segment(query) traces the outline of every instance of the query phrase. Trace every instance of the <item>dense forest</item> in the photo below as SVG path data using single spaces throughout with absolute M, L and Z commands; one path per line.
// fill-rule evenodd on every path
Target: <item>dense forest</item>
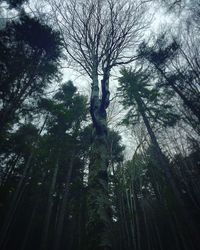
M 200 250 L 200 74 L 200 2 L 196 0 L 62 0 L 0 0 L 0 250 L 186 250 Z

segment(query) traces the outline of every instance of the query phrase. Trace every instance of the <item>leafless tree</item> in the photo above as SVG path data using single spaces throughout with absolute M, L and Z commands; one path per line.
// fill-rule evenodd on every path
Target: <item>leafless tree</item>
M 53 0 L 49 0 L 52 10 L 54 16 L 63 36 L 64 47 L 70 57 L 72 63 L 74 63 L 87 73 L 92 80 L 92 87 L 91 100 L 93 105 L 91 106 L 93 122 L 98 126 L 98 110 L 100 107 L 106 109 L 109 103 L 109 89 L 108 82 L 111 69 L 115 66 L 131 62 L 135 59 L 134 52 L 137 44 L 147 23 L 145 20 L 145 6 L 146 1 L 137 0 L 128 2 L 123 0 L 119 1 L 113 0 L 90 0 L 86 2 L 81 0 L 71 0 L 67 1 Z M 102 76 L 101 85 L 101 101 L 99 95 L 99 77 Z
M 107 114 L 106 110 L 109 105 L 109 99 L 110 95 L 109 86 L 109 81 L 112 68 L 121 65 L 129 63 L 136 59 L 135 52 L 138 43 L 142 36 L 150 18 L 146 16 L 146 8 L 149 1 L 141 0 L 132 0 L 128 1 L 122 0 L 69 0 L 65 1 L 61 0 L 48 0 L 53 19 L 60 30 L 63 37 L 63 44 L 68 60 L 74 66 L 82 70 L 90 77 L 91 81 L 90 114 L 91 114 L 94 130 L 94 136 L 93 153 L 90 160 L 89 183 L 89 231 L 92 231 L 93 237 L 91 245 L 87 249 L 110 249 L 109 231 L 111 216 L 109 212 L 108 199 L 108 181 L 107 170 L 108 166 L 107 143 Z

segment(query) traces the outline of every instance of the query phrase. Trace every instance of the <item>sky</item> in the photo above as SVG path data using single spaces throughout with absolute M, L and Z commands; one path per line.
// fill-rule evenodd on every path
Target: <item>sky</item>
M 114 129 L 120 132 L 120 134 L 122 137 L 122 143 L 126 146 L 125 153 L 125 157 L 129 160 L 131 158 L 137 146 L 138 142 L 136 142 L 136 138 L 131 131 L 124 127 L 117 125 L 123 116 L 125 112 L 114 96 L 115 96 L 118 83 L 117 82 L 117 78 L 119 75 L 119 68 L 115 68 L 111 73 L 110 86 L 111 97 L 111 101 L 110 106 L 108 110 L 108 116 L 109 126 Z M 158 4 L 154 3 L 149 11 L 149 15 L 153 16 L 151 26 L 144 32 L 144 37 L 148 37 L 152 34 L 157 34 L 168 26 L 173 23 L 173 24 L 177 22 L 177 18 L 172 14 L 166 12 L 166 10 L 162 9 Z M 72 80 L 80 93 L 85 95 L 90 96 L 90 84 L 91 82 L 88 76 L 87 76 L 81 72 L 74 68 L 70 68 L 63 60 L 62 66 L 63 78 L 63 82 L 70 80 Z M 28 11 L 34 11 L 34 5 L 32 1 L 27 9 Z M 56 85 L 52 86 L 49 92 L 56 90 L 59 86 L 60 83 L 56 83 Z M 144 131 L 142 127 L 140 131 Z M 139 133 L 139 131 L 136 132 Z
M 116 98 L 114 98 L 118 84 L 117 81 L 117 77 L 119 77 L 119 68 L 115 68 L 111 73 L 110 85 L 111 99 L 110 107 L 108 109 L 108 118 L 109 126 L 115 130 L 119 132 L 122 138 L 122 142 L 125 146 L 125 159 L 131 159 L 139 142 L 138 142 L 136 137 L 131 129 L 121 126 L 119 126 L 119 123 L 126 112 L 118 102 Z M 163 30 L 163 26 L 165 29 L 168 24 L 169 27 L 171 23 L 175 23 L 176 20 L 174 15 L 166 12 L 166 10 L 162 9 L 158 4 L 154 4 L 149 11 L 153 17 L 152 22 L 150 26 L 146 31 L 145 37 L 148 37 L 149 35 L 156 34 Z M 90 80 L 87 76 L 82 74 L 82 72 L 79 72 L 74 69 L 70 69 L 66 67 L 63 70 L 63 80 L 65 81 L 72 80 L 77 87 L 80 93 L 84 94 L 88 96 L 90 95 Z M 145 130 L 141 127 L 136 133 L 143 133 L 144 137 Z M 142 138 L 142 134 L 140 137 Z

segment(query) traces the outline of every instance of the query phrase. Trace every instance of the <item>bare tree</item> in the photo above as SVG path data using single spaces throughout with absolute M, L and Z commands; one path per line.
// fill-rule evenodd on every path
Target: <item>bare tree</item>
M 63 37 L 63 44 L 66 51 L 67 59 L 75 66 L 82 70 L 90 77 L 91 81 L 90 113 L 92 118 L 94 133 L 91 160 L 90 158 L 89 177 L 88 212 L 89 213 L 88 232 L 89 236 L 88 249 L 111 249 L 110 236 L 111 215 L 109 205 L 107 167 L 108 169 L 107 128 L 107 114 L 106 110 L 109 105 L 109 99 L 110 95 L 109 86 L 109 81 L 112 68 L 120 65 L 129 63 L 136 59 L 134 55 L 138 43 L 147 24 L 146 11 L 146 6 L 149 1 L 137 0 L 132 0 L 128 1 L 122 0 L 90 0 L 86 1 L 80 0 L 70 0 L 66 1 L 56 0 L 48 0 L 51 10 L 52 16 L 60 30 Z

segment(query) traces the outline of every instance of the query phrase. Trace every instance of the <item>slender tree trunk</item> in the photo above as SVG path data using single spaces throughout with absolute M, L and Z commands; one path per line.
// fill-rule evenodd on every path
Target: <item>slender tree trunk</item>
M 31 214 L 31 217 L 27 228 L 26 231 L 22 246 L 20 250 L 26 250 L 27 248 L 28 239 L 29 239 L 32 229 L 33 224 L 35 217 L 38 204 L 36 203 Z
M 145 230 L 146 234 L 145 240 L 147 241 L 147 250 L 151 250 L 151 241 L 149 231 L 149 229 L 147 217 L 145 210 L 145 208 L 142 200 L 141 202 L 141 206 L 143 214 Z
M 121 215 L 122 222 L 124 226 L 123 228 L 124 236 L 125 236 L 124 239 L 126 242 L 126 244 L 124 244 L 124 247 L 127 247 L 127 249 L 131 249 L 130 236 L 128 228 L 128 222 L 125 210 L 125 208 L 124 203 L 125 205 L 124 198 L 123 194 L 122 192 L 121 199 L 121 205 L 122 217 Z
M 75 155 L 74 157 L 73 153 L 70 160 L 68 172 L 66 177 L 65 186 L 63 197 L 61 204 L 59 213 L 58 218 L 55 235 L 55 241 L 54 250 L 59 250 L 60 248 L 62 236 L 64 223 L 66 209 L 67 205 L 68 197 L 69 193 L 70 183 L 72 172 L 74 160 Z
M 164 250 L 161 237 L 160 238 L 160 234 L 158 226 L 156 221 L 155 220 L 153 221 L 155 228 L 155 230 L 157 238 L 158 243 L 160 250 Z
M 176 92 L 174 93 L 177 93 L 182 100 L 183 102 L 192 112 L 198 119 L 200 122 L 200 113 L 199 111 L 193 103 L 192 101 L 188 100 L 184 94 L 179 89 L 175 84 L 175 83 L 170 80 L 166 75 L 162 69 L 155 65 L 155 66 L 158 71 L 164 78 L 167 82 L 170 87 Z
M 132 188 L 133 202 L 135 216 L 136 226 L 137 243 L 137 246 L 138 250 L 141 250 L 141 243 L 140 228 L 139 218 L 138 211 L 138 202 L 137 195 L 134 189 L 133 184 L 132 182 L 131 184 Z
M 25 186 L 24 186 L 27 175 L 30 169 L 31 163 L 33 157 L 33 153 L 31 153 L 25 166 L 25 168 L 23 172 L 23 174 L 18 185 L 13 198 L 11 202 L 10 207 L 9 209 L 3 225 L 2 228 L 1 232 L 0 245 L 0 249 L 3 249 L 4 245 L 4 243 L 9 232 L 13 221 L 22 196 L 24 189 Z
M 175 250 L 182 250 L 182 247 L 180 245 L 180 241 L 178 237 L 178 233 L 179 233 L 177 229 L 176 230 L 176 226 L 174 222 L 172 217 L 172 213 L 169 212 L 171 211 L 166 211 L 168 212 L 169 224 L 173 238 L 174 241 L 172 242 L 175 242 L 174 246 Z
M 44 221 L 44 228 L 42 240 L 41 245 L 41 250 L 49 249 L 48 248 L 48 238 L 50 222 L 52 213 L 53 205 L 53 195 L 55 191 L 55 188 L 56 182 L 59 166 L 59 153 L 57 158 L 53 175 L 49 192 L 48 200 L 47 205 L 47 212 Z
M 185 226 L 189 227 L 189 232 L 191 235 L 191 239 L 193 238 L 196 242 L 197 246 L 198 245 L 199 239 L 199 234 L 195 224 L 192 219 L 190 215 L 190 213 L 186 208 L 178 189 L 177 188 L 170 170 L 170 167 L 168 162 L 166 158 L 163 154 L 161 150 L 155 135 L 152 129 L 148 119 L 145 112 L 143 100 L 138 96 L 136 96 L 135 99 L 137 103 L 139 112 L 142 116 L 143 120 L 148 132 L 151 139 L 152 145 L 153 143 L 154 158 L 160 166 L 162 169 L 166 180 L 169 184 L 172 192 L 173 195 L 174 193 L 174 198 L 175 198 L 179 207 L 179 214 L 181 215 L 183 220 L 184 220 Z
M 185 250 L 192 249 L 196 249 L 194 248 L 188 247 L 188 245 L 186 239 L 183 235 L 182 232 L 182 227 L 181 229 L 180 224 L 177 218 L 175 213 L 173 211 L 172 215 L 173 221 L 175 223 L 173 223 L 176 229 L 175 231 L 177 232 L 177 236 L 179 237 L 181 245 L 181 249 Z
M 5 244 L 6 238 L 7 237 L 11 227 L 12 223 L 15 218 L 15 214 L 20 203 L 25 187 L 25 182 L 26 180 L 31 167 L 34 154 L 34 149 L 33 149 L 29 156 L 24 168 L 24 170 L 21 178 L 18 184 L 12 200 L 6 217 L 2 227 L 1 230 L 0 245 L 0 249 L 4 249 L 3 248 Z M 39 136 L 43 130 L 45 126 L 48 117 L 47 115 L 42 126 L 38 134 L 38 136 L 36 142 L 36 144 L 39 139 Z
M 126 195 L 127 211 L 128 216 L 129 220 L 129 224 L 131 239 L 131 244 L 133 248 L 134 249 L 136 250 L 137 249 L 136 246 L 136 239 L 134 227 L 134 223 L 133 212 L 131 208 L 130 199 L 130 195 L 129 197 L 128 192 L 126 189 L 125 193 Z

